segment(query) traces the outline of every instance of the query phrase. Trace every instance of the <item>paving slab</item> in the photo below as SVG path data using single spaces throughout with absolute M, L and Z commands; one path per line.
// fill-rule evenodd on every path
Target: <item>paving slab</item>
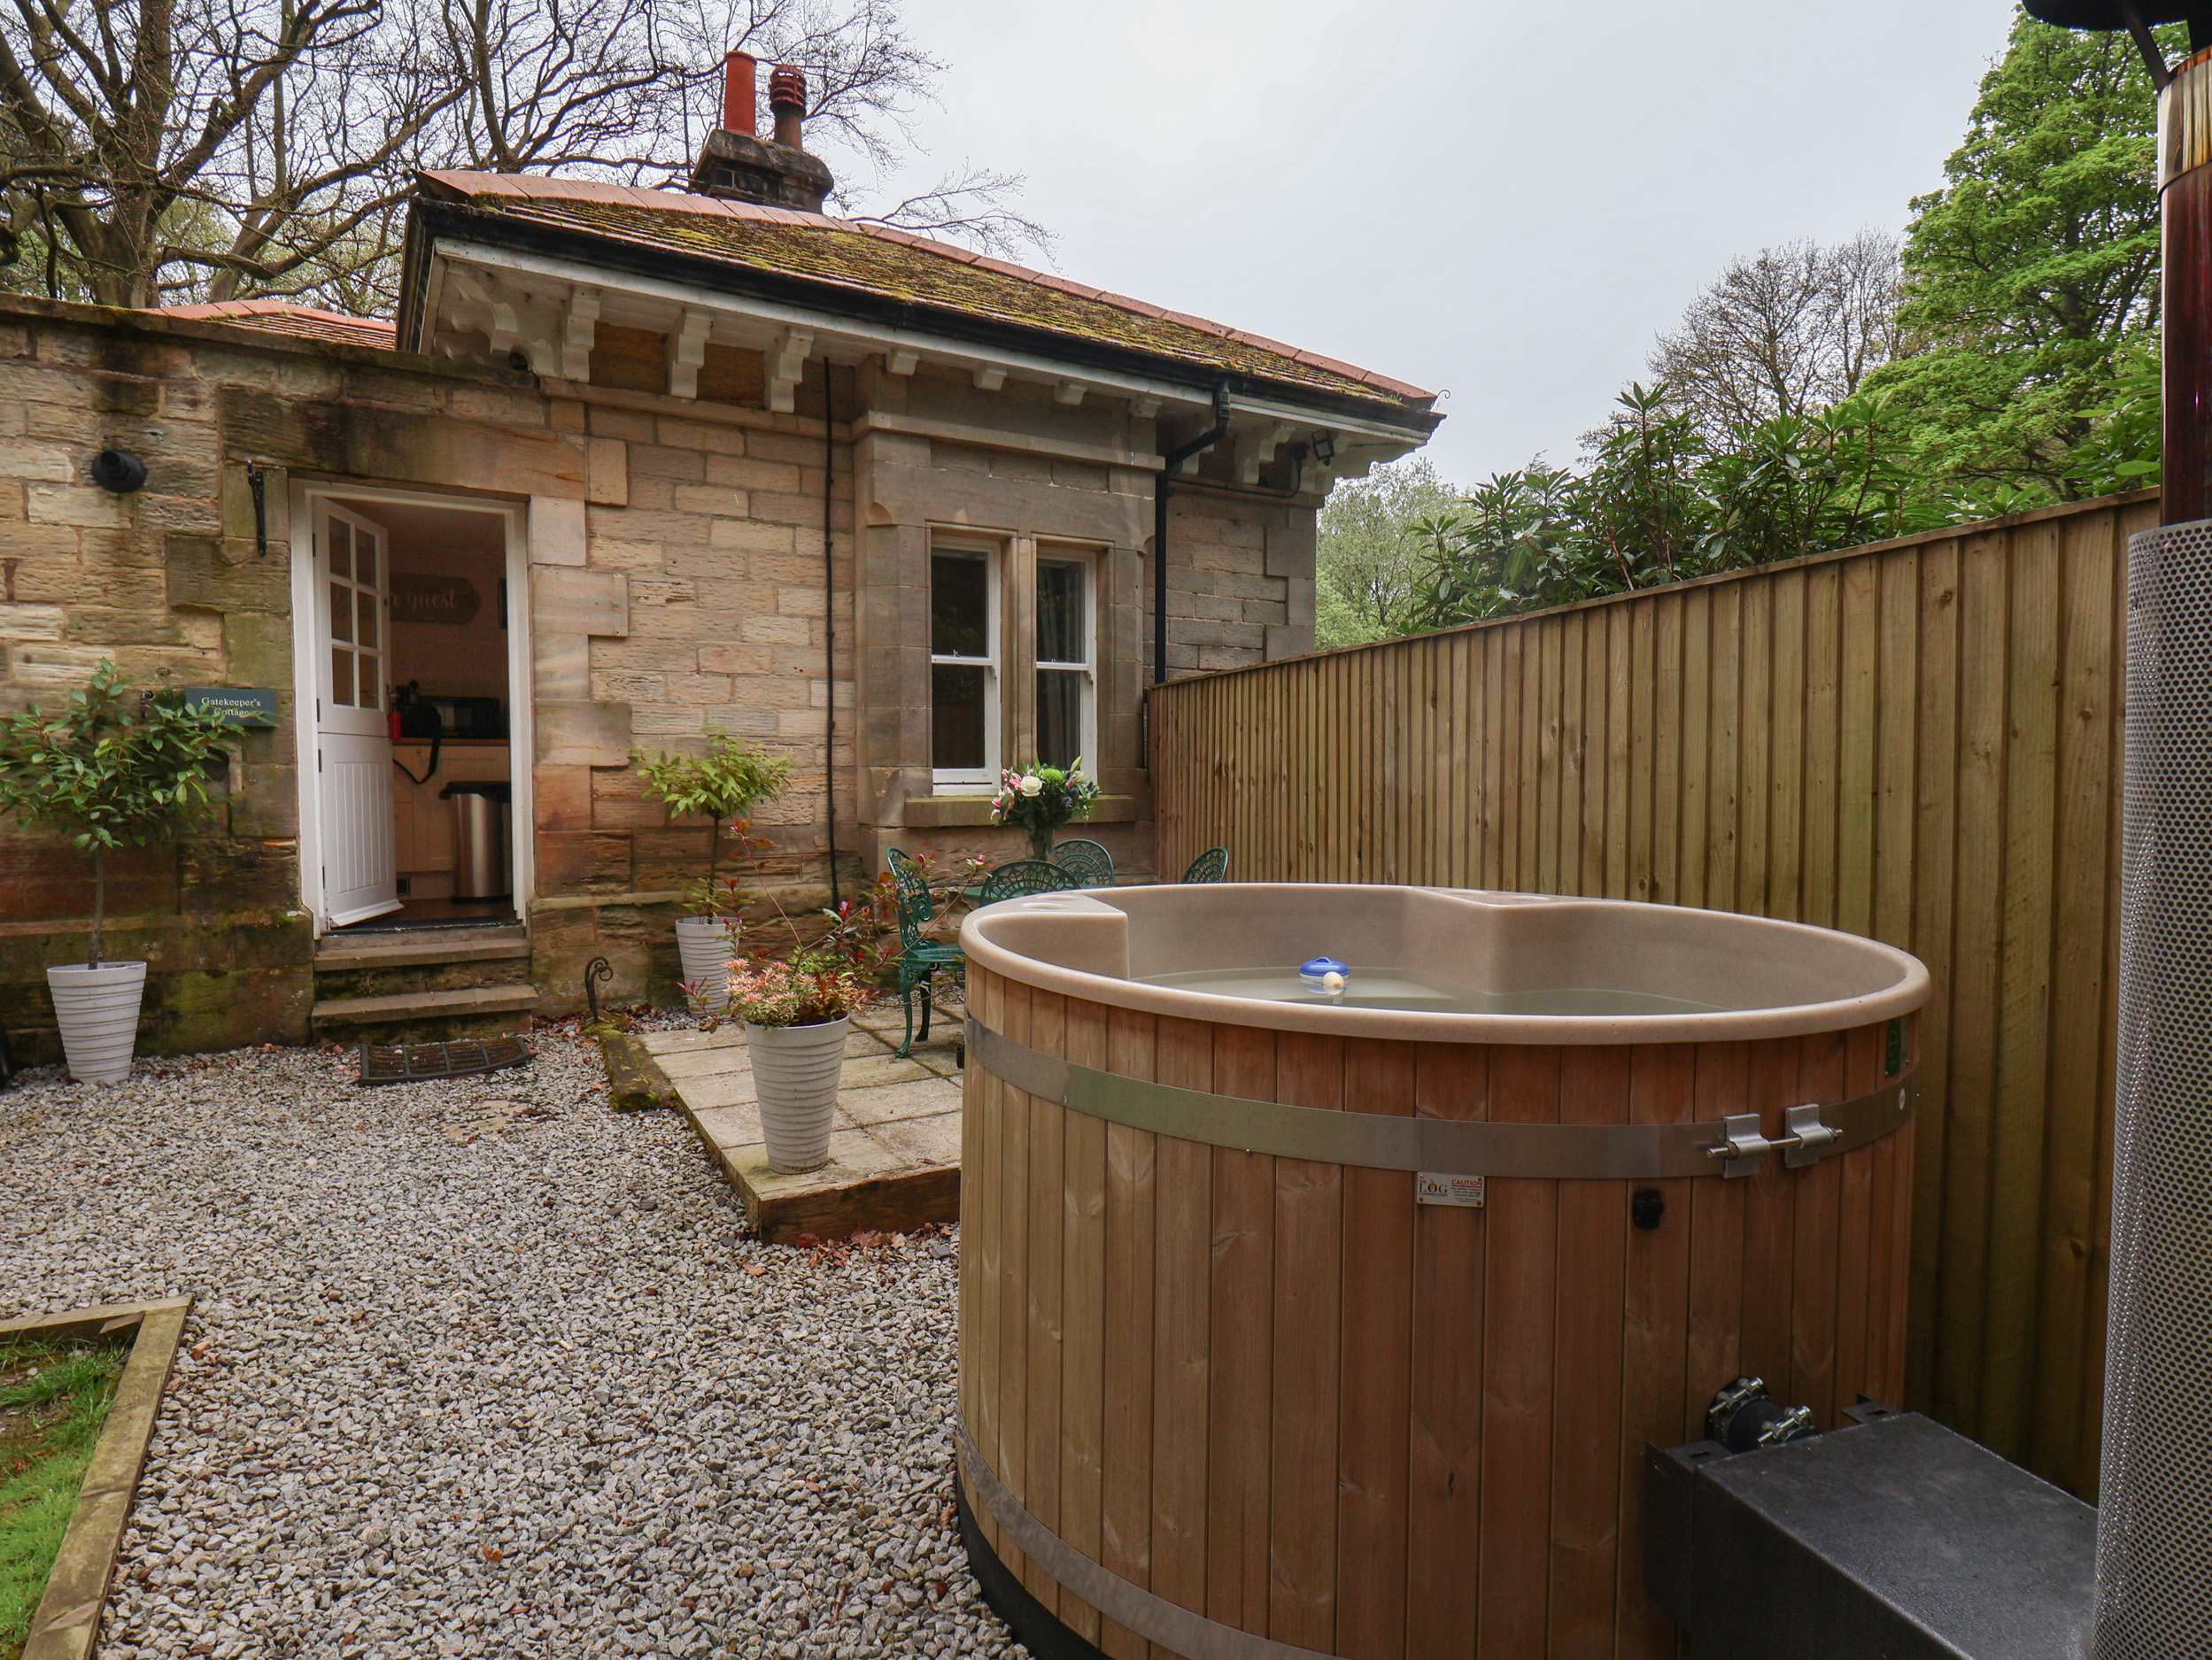
M 804 1234 L 827 1240 L 865 1230 L 895 1233 L 958 1219 L 960 1136 L 959 1015 L 940 1010 L 930 1040 L 902 1059 L 893 1053 L 904 1032 L 903 1013 L 895 1006 L 857 1017 L 848 1040 L 826 1167 L 791 1176 L 770 1170 L 762 1142 L 748 1051 L 740 1028 L 636 1034 L 630 1039 L 630 1062 L 647 1075 L 650 1091 L 684 1112 L 702 1147 L 735 1189 L 759 1238 L 790 1244 Z

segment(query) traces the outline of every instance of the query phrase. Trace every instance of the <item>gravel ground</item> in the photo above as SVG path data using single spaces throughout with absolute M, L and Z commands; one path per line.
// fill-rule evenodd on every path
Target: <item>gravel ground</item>
M 91 1091 L 40 1071 L 0 1100 L 0 1248 L 11 1313 L 190 1292 L 197 1303 L 122 1551 L 100 1656 L 323 1656 L 1023 1655 L 977 1594 L 950 1519 L 955 1262 L 948 1239 L 893 1239 L 873 1248 L 803 1253 L 757 1245 L 676 1115 L 608 1113 L 592 1047 L 551 1032 L 530 1069 L 444 1083 L 357 1089 L 350 1055 L 278 1048 L 141 1064 L 127 1086 Z

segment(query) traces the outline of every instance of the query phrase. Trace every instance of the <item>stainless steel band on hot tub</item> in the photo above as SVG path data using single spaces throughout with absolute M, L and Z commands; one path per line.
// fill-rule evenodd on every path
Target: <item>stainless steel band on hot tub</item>
M 1569 1179 L 1648 1179 L 1708 1175 L 1748 1176 L 1769 1151 L 1796 1168 L 1871 1143 L 1900 1127 L 1912 1114 L 1911 1064 L 1872 1092 L 1835 1103 L 1805 1103 L 1787 1108 L 1785 1135 L 1771 1139 L 1762 1137 L 1757 1113 L 1704 1122 L 1641 1124 L 1553 1124 L 1426 1118 L 1304 1108 L 1196 1091 L 1106 1073 L 1045 1054 L 985 1027 L 971 1015 L 965 1025 L 968 1059 L 1016 1088 L 1094 1117 L 1178 1138 L 1250 1152 L 1349 1166 L 1504 1178 Z
M 1264 1637 L 1203 1616 L 1164 1599 L 1102 1566 L 1047 1528 L 1003 1486 L 975 1445 L 963 1421 L 955 1421 L 957 1447 L 968 1491 L 998 1523 L 1010 1540 L 1056 1580 L 1106 1617 L 1134 1633 L 1192 1660 L 1333 1660 L 1327 1654 Z

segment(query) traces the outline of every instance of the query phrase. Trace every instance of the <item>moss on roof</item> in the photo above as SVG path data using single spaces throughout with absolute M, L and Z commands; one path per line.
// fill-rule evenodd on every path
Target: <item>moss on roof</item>
M 970 262 L 934 244 L 829 224 L 798 224 L 723 213 L 652 209 L 607 201 L 519 197 L 499 192 L 477 192 L 472 205 L 510 217 L 582 229 L 637 243 L 852 287 L 881 296 L 1373 402 L 1399 412 L 1425 408 L 1427 403 L 1245 340 L 1073 292 L 995 262 Z

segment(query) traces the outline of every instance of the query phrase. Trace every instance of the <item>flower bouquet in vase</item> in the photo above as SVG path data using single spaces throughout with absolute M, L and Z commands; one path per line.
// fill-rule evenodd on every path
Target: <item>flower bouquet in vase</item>
M 992 801 L 993 822 L 1015 825 L 1024 830 L 1029 841 L 1031 858 L 1048 861 L 1058 830 L 1071 821 L 1086 816 L 1100 791 L 1096 784 L 1084 776 L 1079 757 L 1064 769 L 1033 761 L 1026 769 L 1002 771 L 1001 786 Z

